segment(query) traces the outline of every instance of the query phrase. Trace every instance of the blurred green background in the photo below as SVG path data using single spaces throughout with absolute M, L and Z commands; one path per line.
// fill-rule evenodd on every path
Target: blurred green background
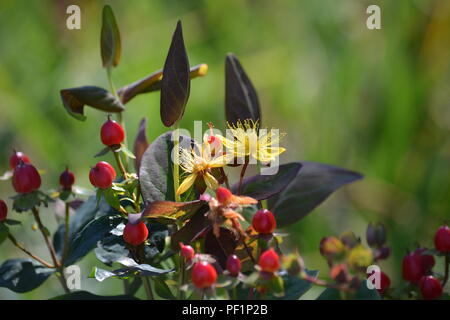
M 224 127 L 224 60 L 226 52 L 234 52 L 239 58 L 258 91 L 262 107 L 263 126 L 279 128 L 287 134 L 283 144 L 288 148 L 282 161 L 304 160 L 328 163 L 363 172 L 365 179 L 339 191 L 306 218 L 289 229 L 288 245 L 299 249 L 309 268 L 318 269 L 325 275 L 327 271 L 325 261 L 319 256 L 318 245 L 322 237 L 351 229 L 363 238 L 368 221 L 382 221 L 387 224 L 393 256 L 381 266 L 393 279 L 393 285 L 400 283 L 400 260 L 406 249 L 418 242 L 431 247 L 434 230 L 450 215 L 450 160 L 450 2 L 445 0 L 388 1 L 314 0 L 301 1 L 243 0 L 211 1 L 206 0 L 114 1 L 76 1 L 81 8 L 81 30 L 67 30 L 66 25 L 66 8 L 73 1 L 24 1 L 2 0 L 0 6 L 0 172 L 6 171 L 12 147 L 23 150 L 39 168 L 46 171 L 43 180 L 43 188 L 56 188 L 59 174 L 67 164 L 76 173 L 78 185 L 89 187 L 87 169 L 97 161 L 93 157 L 102 147 L 97 135 L 106 115 L 86 107 L 87 121 L 81 122 L 69 116 L 59 98 L 59 89 L 83 85 L 108 86 L 106 74 L 101 66 L 99 40 L 102 6 L 107 3 L 112 5 L 121 31 L 123 48 L 121 64 L 112 72 L 117 88 L 162 67 L 177 19 L 183 20 L 184 35 L 191 65 L 207 62 L 209 69 L 207 77 L 193 80 L 190 99 L 181 126 L 191 130 L 194 120 L 213 121 L 219 129 Z M 139 96 L 127 105 L 125 116 L 130 142 L 135 135 L 139 120 L 144 116 L 149 119 L 148 134 L 151 140 L 165 131 L 159 119 L 159 92 Z M 10 217 L 23 221 L 23 227 L 13 227 L 17 238 L 33 251 L 48 257 L 39 234 L 31 230 L 32 221 L 27 214 L 10 213 Z M 100 294 L 118 294 L 121 290 L 120 281 L 112 280 L 100 284 L 86 277 L 93 265 L 102 266 L 92 254 L 80 264 L 83 273 L 82 288 Z M 61 293 L 57 279 L 52 277 L 41 287 L 22 296 L 0 288 L 1 299 L 45 299 Z M 382 30 L 368 30 L 366 8 L 371 4 L 381 5 Z M 5 242 L 0 250 L 0 261 L 23 255 Z M 11 203 L 12 188 L 9 182 L 0 182 L 0 197 Z M 57 225 L 52 209 L 43 212 L 45 222 L 52 231 Z

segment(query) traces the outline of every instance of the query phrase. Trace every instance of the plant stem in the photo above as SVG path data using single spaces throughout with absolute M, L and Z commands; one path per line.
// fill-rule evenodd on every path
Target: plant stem
M 61 260 L 61 264 L 65 264 L 62 262 L 64 262 L 67 256 L 69 249 L 69 239 L 70 229 L 70 207 L 69 203 L 66 202 L 65 205 L 65 225 L 64 244 L 63 255 Z
M 230 189 L 230 187 L 228 177 L 226 174 L 224 169 L 223 168 L 222 166 L 220 169 L 222 175 L 224 179 L 225 184 L 228 189 Z
M 240 174 L 240 178 L 238 188 L 238 193 L 236 194 L 240 195 L 241 193 L 243 179 L 245 175 L 245 173 L 249 163 L 249 159 L 247 158 L 246 158 L 244 163 Z
M 182 289 L 183 284 L 184 286 L 185 278 L 185 263 L 184 258 L 180 256 L 180 277 L 178 295 L 178 299 L 180 300 L 184 300 L 184 293 Z
M 154 300 L 154 296 L 152 291 L 150 282 L 148 278 L 144 276 L 143 279 L 143 284 L 145 289 L 146 295 L 148 300 Z
M 250 249 L 245 242 L 245 240 L 242 234 L 240 234 L 240 239 L 243 244 L 245 249 L 253 264 L 256 265 L 256 261 L 252 254 L 252 253 Z
M 174 189 L 175 199 L 178 203 L 179 202 L 181 201 L 181 197 L 177 193 L 177 191 L 179 187 L 179 129 L 179 124 L 177 121 L 174 126 L 174 132 L 173 130 L 174 138 L 173 136 L 174 146 L 174 164 L 173 171 Z
M 116 160 L 116 162 L 122 175 L 124 179 L 126 179 L 127 173 L 122 161 L 121 157 L 120 159 L 120 155 L 117 151 L 116 153 L 113 149 L 113 153 Z
M 442 285 L 443 287 L 445 286 L 447 282 L 449 277 L 450 259 L 450 254 L 447 253 L 445 256 L 445 272 L 443 281 Z
M 124 294 L 127 295 L 129 294 L 129 280 L 127 279 L 123 279 L 123 282 Z
M 107 70 L 107 76 L 111 92 L 117 100 L 121 101 L 119 96 L 118 95 L 116 88 L 112 79 L 112 69 L 113 68 L 109 67 L 105 70 Z M 122 112 L 118 112 L 120 113 L 117 113 L 117 119 L 122 128 L 123 128 L 125 135 L 123 142 L 126 148 L 128 147 L 126 131 L 125 122 L 124 123 Z M 126 165 L 128 168 L 128 158 L 125 154 Z
M 15 237 L 10 234 L 9 233 L 8 237 L 13 244 L 19 249 L 29 256 L 34 259 L 48 268 L 57 268 L 41 258 L 39 256 L 35 255 L 29 251 L 15 239 Z
M 40 218 L 38 209 L 35 207 L 33 207 L 32 212 L 34 216 L 35 220 L 38 225 L 39 230 L 40 230 L 48 248 L 53 262 L 58 271 L 59 271 L 60 275 L 59 279 L 63 288 L 66 293 L 70 293 L 70 291 L 68 287 L 67 288 L 67 284 L 64 273 L 64 267 L 61 263 L 57 258 L 55 250 L 46 230 L 47 230 L 43 224 Z

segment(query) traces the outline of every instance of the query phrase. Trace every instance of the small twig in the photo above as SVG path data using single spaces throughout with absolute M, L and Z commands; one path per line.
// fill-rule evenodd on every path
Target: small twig
M 19 249 L 29 256 L 48 268 L 57 268 L 41 258 L 39 256 L 35 255 L 29 251 L 15 239 L 15 237 L 10 234 L 9 233 L 8 237 L 13 244 Z
M 182 289 L 183 284 L 184 286 L 185 278 L 185 265 L 184 256 L 183 258 L 180 254 L 180 280 L 178 294 L 179 301 L 184 299 L 184 292 Z
M 117 152 L 113 150 L 112 149 L 117 164 L 122 175 L 124 179 L 127 179 L 127 175 L 126 170 L 120 157 L 120 154 Z
M 64 264 L 65 259 L 66 259 L 68 254 L 69 248 L 70 221 L 70 206 L 68 202 L 66 202 L 65 205 L 65 225 L 64 244 L 63 255 L 61 260 L 61 264 Z
M 176 201 L 179 202 L 181 201 L 181 197 L 177 193 L 177 191 L 179 187 L 179 137 L 179 125 L 178 120 L 174 125 L 174 129 L 173 131 L 174 135 L 173 139 L 174 143 L 173 149 L 174 147 L 173 172 L 174 192 Z
M 442 286 L 444 287 L 446 284 L 449 278 L 450 259 L 450 254 L 447 253 L 445 256 L 445 262 L 444 260 L 445 266 L 445 272 L 443 281 Z
M 154 300 L 154 296 L 151 287 L 150 282 L 148 278 L 144 276 L 143 279 L 143 283 L 147 297 L 148 300 Z
M 64 273 L 64 267 L 58 259 L 56 255 L 56 253 L 52 243 L 40 218 L 38 209 L 35 207 L 33 207 L 32 212 L 33 214 L 39 229 L 41 232 L 45 242 L 48 248 L 53 262 L 57 270 L 59 271 L 60 275 L 59 279 L 63 288 L 66 293 L 70 293 Z
M 249 160 L 246 158 L 242 168 L 241 170 L 239 183 L 238 188 L 238 193 L 236 194 L 240 195 L 242 190 L 241 191 L 242 187 L 243 179 L 245 175 L 246 170 L 249 163 Z
M 227 188 L 230 189 L 231 189 L 230 186 L 229 182 L 228 177 L 226 174 L 224 169 L 223 168 L 222 166 L 220 169 L 222 177 L 224 178 L 224 182 Z
M 243 244 L 245 249 L 253 264 L 255 265 L 257 264 L 255 258 L 254 258 L 250 249 L 245 242 L 244 238 L 241 233 L 240 235 L 240 239 Z

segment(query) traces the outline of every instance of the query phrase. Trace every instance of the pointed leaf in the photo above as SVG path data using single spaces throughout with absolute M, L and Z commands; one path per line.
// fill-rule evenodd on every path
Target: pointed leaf
M 178 21 L 176 29 L 173 35 L 172 40 L 163 70 L 163 77 L 161 83 L 160 113 L 162 122 L 165 126 L 169 127 L 182 118 L 189 97 L 190 87 L 190 72 L 189 63 L 183 39 L 181 21 Z
M 172 132 L 166 132 L 160 136 L 148 147 L 143 156 L 141 161 L 141 165 L 139 173 L 141 189 L 143 197 L 146 203 L 150 203 L 156 201 L 162 201 L 164 200 L 175 201 L 173 181 L 173 164 L 171 158 L 171 154 L 173 147 L 172 136 Z M 179 146 L 184 147 L 190 146 L 192 140 L 188 137 L 180 135 Z
M 224 270 L 226 269 L 226 262 L 229 255 L 234 254 L 238 241 L 237 237 L 231 230 L 221 227 L 219 237 L 215 236 L 211 228 L 207 233 L 206 232 L 204 246 L 205 244 L 205 253 L 211 255 L 216 258 L 216 259 Z
M 194 200 L 196 201 L 184 202 L 160 201 L 156 201 L 149 204 L 144 211 L 141 218 L 152 218 L 163 217 L 178 218 L 183 217 L 184 219 L 189 218 L 185 215 L 190 215 L 196 212 L 205 202 L 198 200 Z
M 239 120 L 251 119 L 254 121 L 261 121 L 259 100 L 255 89 L 236 56 L 230 52 L 226 57 L 225 66 L 225 104 L 226 118 L 229 123 L 235 123 Z
M 179 230 L 172 234 L 171 239 L 171 248 L 177 251 L 180 249 L 179 244 L 181 242 L 187 244 L 197 237 L 210 227 L 209 226 L 206 216 L 205 218 L 205 213 L 209 210 L 209 206 L 204 206 L 196 212 L 186 224 Z
M 112 113 L 117 113 L 125 110 L 121 102 L 114 97 L 113 94 L 102 88 L 94 86 L 83 86 L 74 88 L 64 89 L 60 91 L 61 98 L 66 109 L 69 113 L 71 115 L 77 119 L 83 121 L 87 118 L 84 114 L 84 106 L 87 105 L 99 110 Z
M 302 168 L 292 182 L 286 187 L 284 191 L 274 197 L 269 199 L 269 207 L 274 213 L 278 227 L 284 227 L 296 222 L 304 217 L 321 203 L 336 190 L 342 186 L 361 179 L 362 175 L 358 173 L 344 169 L 319 163 L 307 162 L 302 162 Z
M 149 145 L 149 144 L 146 132 L 147 124 L 147 118 L 143 118 L 140 123 L 139 126 L 138 132 L 134 143 L 134 149 L 133 147 L 135 158 L 135 166 L 136 172 L 139 172 L 140 165 L 142 157 Z
M 259 200 L 267 199 L 283 191 L 295 178 L 302 166 L 299 162 L 291 163 L 280 165 L 278 172 L 274 175 L 263 175 L 259 174 L 251 177 L 245 178 L 242 185 L 242 194 L 253 198 Z M 236 193 L 238 188 L 238 184 L 234 184 L 231 189 L 233 193 Z
M 101 40 L 101 55 L 103 67 L 107 68 L 116 66 L 119 64 L 121 53 L 121 42 L 119 30 L 112 9 L 108 4 L 103 7 L 102 17 Z
M 0 267 L 0 287 L 7 288 L 15 292 L 22 293 L 30 291 L 38 287 L 51 275 L 55 272 L 55 269 L 51 269 L 44 266 L 34 260 L 27 258 L 23 259 L 16 259 L 6 260 Z

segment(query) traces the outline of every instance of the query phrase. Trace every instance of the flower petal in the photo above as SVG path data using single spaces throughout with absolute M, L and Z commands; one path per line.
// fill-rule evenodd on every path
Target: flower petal
M 196 172 L 195 174 L 191 174 L 186 177 L 176 191 L 177 195 L 180 195 L 187 191 L 194 183 L 197 176 Z

